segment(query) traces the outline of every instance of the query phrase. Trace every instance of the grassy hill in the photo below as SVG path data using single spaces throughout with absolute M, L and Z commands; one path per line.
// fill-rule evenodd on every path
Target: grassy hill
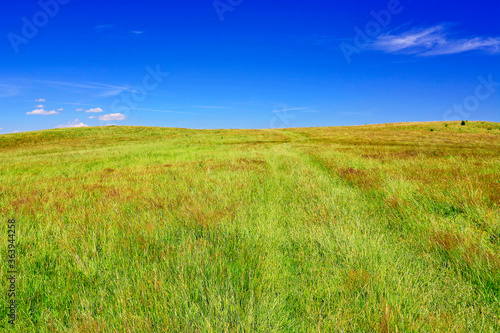
M 7 218 L 17 219 L 17 332 L 361 332 L 496 332 L 500 331 L 500 124 L 484 122 L 432 122 L 342 127 L 265 130 L 194 130 L 170 128 L 106 127 L 50 130 L 0 136 L 0 252 L 7 254 Z M 2 288 L 6 289 L 7 261 L 1 263 Z M 2 315 L 0 325 L 8 328 L 7 317 Z M 9 301 L 3 291 L 2 306 Z

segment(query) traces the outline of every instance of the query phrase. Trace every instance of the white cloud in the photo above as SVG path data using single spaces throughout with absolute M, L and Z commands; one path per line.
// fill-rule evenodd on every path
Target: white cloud
M 398 52 L 423 56 L 431 56 L 453 54 L 477 50 L 488 52 L 493 54 L 500 52 L 500 37 L 489 37 L 458 38 L 449 37 L 446 27 L 443 24 L 428 28 L 418 28 L 398 34 L 384 34 L 378 37 L 372 45 L 372 48 L 383 51 L 387 53 L 393 53 Z
M 75 110 L 79 112 L 83 111 L 85 110 L 81 108 Z
M 104 111 L 99 107 L 96 108 L 92 108 L 88 110 L 84 111 L 87 113 L 99 113 Z
M 127 117 L 123 114 L 119 113 L 112 113 L 114 114 L 109 114 L 101 116 L 98 117 L 98 120 L 103 121 L 119 121 L 127 119 L 125 118 Z
M 44 102 L 47 100 L 43 99 L 36 99 L 35 102 Z
M 71 122 L 71 121 L 69 122 L 65 125 L 60 125 L 56 127 L 58 128 L 73 128 L 84 127 L 88 127 L 88 125 L 87 125 L 82 122 L 81 122 L 77 119 L 75 119 L 75 120 Z
M 56 110 L 58 111 L 63 111 L 64 109 L 63 108 L 59 108 L 59 109 Z
M 28 115 L 55 115 L 60 113 L 54 110 L 50 111 L 47 111 L 42 108 L 43 109 L 36 109 L 30 112 L 25 113 Z
M 44 105 L 37 105 L 36 108 L 42 109 L 43 107 L 44 109 Z
M 94 116 L 91 116 L 87 118 L 92 119 L 97 118 Z

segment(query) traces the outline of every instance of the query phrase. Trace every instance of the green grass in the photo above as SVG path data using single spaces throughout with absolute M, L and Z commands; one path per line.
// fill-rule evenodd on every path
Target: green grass
M 485 122 L 434 122 L 347 127 L 270 130 L 193 130 L 168 128 L 112 127 L 49 130 L 0 136 L 0 252 L 7 254 L 7 218 L 17 218 L 17 321 L 14 330 L 2 314 L 0 326 L 19 332 L 475 332 L 499 332 L 500 326 L 500 124 Z M 7 260 L 2 260 L 0 273 L 6 290 Z M 5 307 L 8 301 L 5 291 L 0 300 Z

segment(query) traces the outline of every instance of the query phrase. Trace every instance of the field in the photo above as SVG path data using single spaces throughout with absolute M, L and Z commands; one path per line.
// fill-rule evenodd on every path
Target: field
M 17 321 L 13 329 L 6 315 L 1 316 L 0 326 L 18 332 L 429 332 L 500 332 L 500 123 L 479 122 L 434 122 L 340 127 L 251 130 L 199 130 L 135 127 L 102 127 L 48 130 L 0 136 L 0 239 L 2 291 L 7 290 L 7 219 L 16 218 L 17 281 Z M 2 292 L 2 309 L 8 305 L 7 292 Z

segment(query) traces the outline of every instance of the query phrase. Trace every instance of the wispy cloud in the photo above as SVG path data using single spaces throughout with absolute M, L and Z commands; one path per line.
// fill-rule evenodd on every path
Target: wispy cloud
M 104 92 L 94 95 L 94 97 L 99 98 L 112 97 L 120 95 L 122 92 L 130 90 L 128 88 L 126 89 L 116 89 L 108 90 Z
M 125 91 L 136 92 L 138 92 L 137 91 L 127 86 L 118 86 L 112 85 L 93 82 L 88 83 L 94 87 L 94 89 L 101 89 L 105 90 L 105 91 L 96 95 L 96 97 L 104 97 L 117 96 L 120 94 Z
M 199 113 L 185 112 L 176 111 L 166 110 L 156 109 L 142 108 L 127 108 L 130 110 L 135 110 L 153 112 L 172 113 L 180 114 L 199 115 L 204 115 Z
M 47 100 L 40 98 L 42 99 L 36 99 L 35 102 L 44 102 Z
M 373 114 L 370 112 L 341 112 L 343 113 L 339 113 L 343 115 L 354 116 L 358 115 L 361 116 L 368 116 Z
M 91 84 L 85 83 L 66 82 L 64 81 L 44 80 L 32 80 L 35 82 L 43 84 L 58 86 L 62 86 L 78 88 L 91 89 L 99 89 L 100 87 Z M 46 100 L 42 99 L 40 99 L 35 101 L 39 102 L 43 102 Z
M 0 98 L 3 97 L 10 97 L 15 96 L 20 94 L 20 91 L 18 87 L 10 84 L 0 84 Z
M 82 92 L 82 90 L 90 90 L 95 92 L 93 96 L 99 98 L 117 96 L 125 91 L 136 92 L 136 91 L 127 86 L 118 86 L 106 84 L 92 82 L 80 83 L 59 81 L 47 80 L 33 80 L 36 82 L 47 85 L 60 88 L 64 88 L 78 92 Z M 41 102 L 46 100 L 36 100 Z
M 334 41 L 334 38 L 332 36 L 326 35 L 314 34 L 310 39 L 313 46 L 316 46 L 330 44 Z
M 231 109 L 231 107 L 223 106 L 218 106 L 202 105 L 196 105 L 194 106 L 193 107 L 193 108 L 208 109 Z
M 481 37 L 455 38 L 450 35 L 446 26 L 442 24 L 431 27 L 423 28 L 415 28 L 408 31 L 397 34 L 388 33 L 380 35 L 371 45 L 372 49 L 380 50 L 387 53 L 401 53 L 412 54 L 420 56 L 434 56 L 461 53 L 469 51 L 483 51 L 492 54 L 500 53 L 500 37 Z
M 112 24 L 106 24 L 102 25 L 98 25 L 94 27 L 97 30 L 102 30 L 111 29 L 115 26 Z
M 55 110 L 49 111 L 47 111 L 43 109 L 36 109 L 34 110 L 25 114 L 30 115 L 55 115 L 60 113 L 56 111 Z
M 144 31 L 137 29 L 133 30 L 129 30 L 122 27 L 116 26 L 112 24 L 105 24 L 101 25 L 94 26 L 95 31 L 105 38 L 110 39 L 124 39 L 136 37 L 142 35 Z
M 284 108 L 277 110 L 273 111 L 274 113 L 281 112 L 291 111 L 300 110 L 307 110 L 311 108 L 309 107 L 301 107 L 299 108 Z
M 77 119 L 76 119 L 73 121 L 68 122 L 66 125 L 60 125 L 56 127 L 59 128 L 75 128 L 84 127 L 88 127 L 88 125 L 87 125 L 82 122 L 81 122 Z
M 98 120 L 103 121 L 121 121 L 126 119 L 126 117 L 124 114 L 118 113 L 111 113 L 113 114 L 108 114 L 98 117 Z

